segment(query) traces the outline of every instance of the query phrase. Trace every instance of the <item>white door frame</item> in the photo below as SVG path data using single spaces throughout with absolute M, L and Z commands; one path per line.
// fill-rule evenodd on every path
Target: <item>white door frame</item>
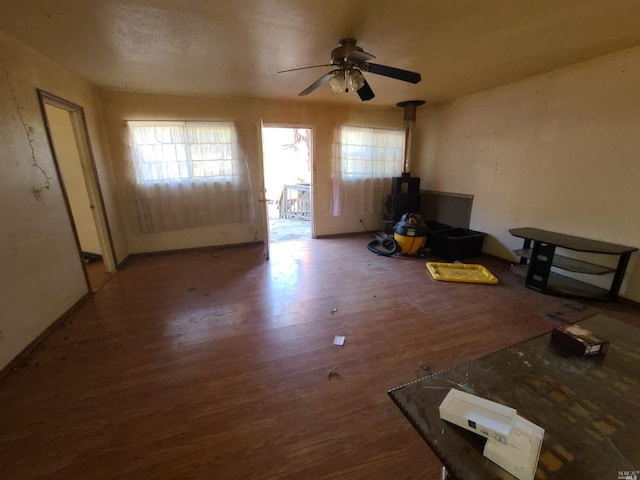
M 261 118 L 256 125 L 256 133 L 258 144 L 258 158 L 260 177 L 260 189 L 258 201 L 261 204 L 260 209 L 262 213 L 263 228 L 264 248 L 263 253 L 265 260 L 270 260 L 270 249 L 269 226 L 268 209 L 266 195 L 266 188 L 264 166 L 263 140 L 262 133 L 264 126 Z
M 315 228 L 316 220 L 315 206 L 316 202 L 316 195 L 314 186 L 315 154 L 315 134 L 313 126 L 304 124 L 282 123 L 263 123 L 261 119 L 261 127 L 266 128 L 273 127 L 277 128 L 306 129 L 310 131 L 311 148 L 309 153 L 310 169 L 310 197 L 311 219 L 311 238 L 314 239 L 316 238 Z M 261 168 L 262 177 L 261 180 L 264 186 L 265 181 L 264 170 L 264 161 L 262 151 L 262 129 L 260 136 Z M 268 225 L 266 225 L 267 229 L 268 231 Z
M 103 198 L 88 131 L 84 109 L 80 106 L 42 90 L 37 89 L 42 113 L 45 124 L 49 145 L 52 155 L 78 249 L 78 254 L 85 273 L 85 278 L 91 292 L 91 288 L 82 257 L 82 253 L 77 230 L 73 217 L 69 200 L 64 183 L 64 179 L 56 153 L 45 107 L 45 104 L 68 111 L 70 115 L 82 168 L 85 183 L 91 204 L 90 205 L 102 252 L 104 265 L 107 272 L 113 272 L 117 270 L 116 257 Z

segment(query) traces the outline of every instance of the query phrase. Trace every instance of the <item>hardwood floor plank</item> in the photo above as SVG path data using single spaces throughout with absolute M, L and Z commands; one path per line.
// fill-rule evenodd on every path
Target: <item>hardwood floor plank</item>
M 433 281 L 424 266 L 428 259 L 379 257 L 366 250 L 367 236 L 274 243 L 270 262 L 263 261 L 261 248 L 252 246 L 133 257 L 128 265 L 62 322 L 22 365 L 0 381 L 0 462 L 3 479 L 113 479 L 117 478 L 208 479 L 338 479 L 438 479 L 440 470 L 436 457 L 387 396 L 387 390 L 435 371 L 459 364 L 551 330 L 557 324 L 603 313 L 640 326 L 637 305 L 589 303 L 541 295 L 525 288 L 506 263 L 490 257 L 472 259 L 487 266 L 500 280 L 499 285 L 475 285 Z M 334 335 L 346 335 L 345 346 L 332 345 Z

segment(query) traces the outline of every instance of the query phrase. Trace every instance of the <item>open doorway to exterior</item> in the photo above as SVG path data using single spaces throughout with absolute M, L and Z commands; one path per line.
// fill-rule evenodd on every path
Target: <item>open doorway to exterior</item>
M 262 133 L 264 173 L 268 219 L 269 239 L 270 243 L 313 237 L 312 164 L 312 132 L 310 128 L 295 127 L 263 126 Z
M 82 262 L 88 286 L 92 292 L 98 291 L 114 273 L 116 269 L 114 253 L 101 193 L 82 107 L 42 91 L 39 91 L 40 102 L 55 163 L 77 242 L 80 260 Z

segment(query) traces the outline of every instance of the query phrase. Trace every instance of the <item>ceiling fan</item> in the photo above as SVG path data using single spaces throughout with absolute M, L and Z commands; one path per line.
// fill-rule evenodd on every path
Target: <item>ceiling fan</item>
M 376 96 L 365 78 L 363 72 L 381 75 L 415 84 L 421 81 L 421 75 L 418 73 L 383 65 L 372 63 L 368 60 L 376 58 L 356 45 L 356 40 L 352 38 L 346 38 L 339 41 L 339 46 L 331 51 L 331 64 L 316 65 L 280 71 L 277 73 L 282 73 L 312 68 L 333 66 L 337 68 L 324 75 L 300 93 L 299 96 L 304 96 L 310 93 L 324 83 L 329 82 L 333 91 L 338 92 L 356 91 L 362 101 L 370 100 Z

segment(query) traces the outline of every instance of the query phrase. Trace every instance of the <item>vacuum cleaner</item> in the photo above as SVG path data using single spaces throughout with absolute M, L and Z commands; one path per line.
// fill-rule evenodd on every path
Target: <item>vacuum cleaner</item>
M 390 256 L 397 254 L 424 256 L 427 231 L 427 227 L 419 214 L 411 213 L 405 213 L 395 225 L 393 229 L 393 238 L 389 237 L 380 237 L 369 242 L 367 248 L 374 253 L 379 255 Z
M 420 215 L 412 213 L 405 213 L 394 227 L 394 239 L 397 243 L 402 254 L 411 255 L 415 255 L 423 251 L 426 243 L 427 228 Z

